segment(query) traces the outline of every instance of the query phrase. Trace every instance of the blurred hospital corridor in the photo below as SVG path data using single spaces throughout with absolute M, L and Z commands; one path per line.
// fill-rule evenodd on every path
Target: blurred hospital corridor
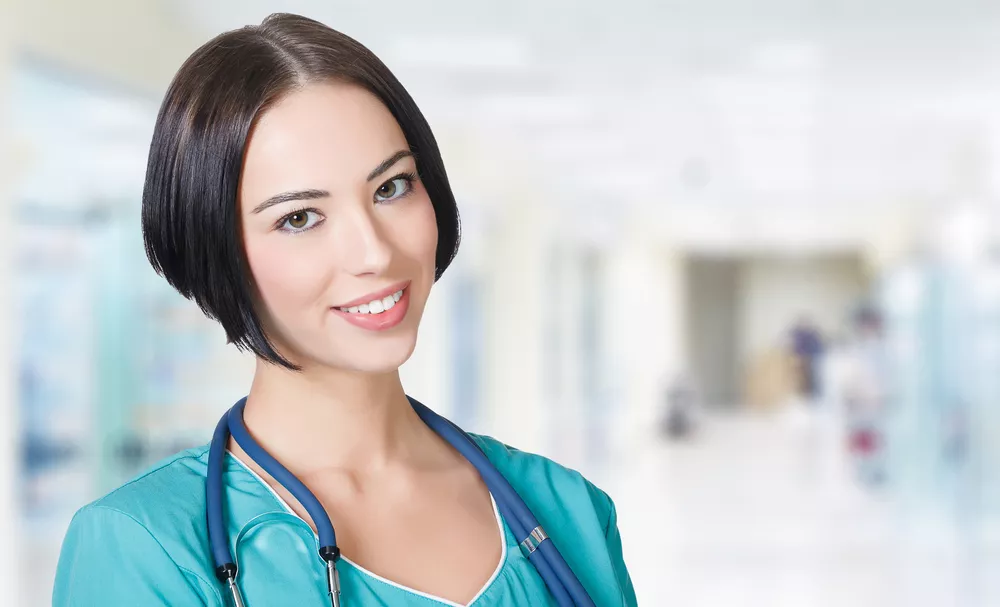
M 208 443 L 220 414 L 248 392 L 256 360 L 228 345 L 224 330 L 152 272 L 139 225 L 150 139 L 165 90 L 185 57 L 213 36 L 284 10 L 321 20 L 370 47 L 405 85 L 434 131 L 461 216 L 462 245 L 428 299 L 415 352 L 399 370 L 406 392 L 459 425 L 578 470 L 614 499 L 628 567 L 641 605 L 711 607 L 996 607 L 1000 599 L 1000 2 L 980 0 L 699 1 L 437 2 L 434 10 L 399 1 L 0 0 L 0 158 L 0 233 L 0 432 L 0 588 L 0 605 L 49 606 L 60 547 L 74 512 L 174 453 Z

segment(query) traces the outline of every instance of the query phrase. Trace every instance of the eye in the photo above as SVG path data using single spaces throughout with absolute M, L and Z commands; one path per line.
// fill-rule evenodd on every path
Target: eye
M 320 217 L 319 213 L 313 210 L 301 210 L 288 215 L 282 220 L 279 226 L 281 230 L 294 233 L 305 231 L 314 227 L 320 222 Z
M 376 191 L 375 196 L 376 202 L 387 202 L 401 197 L 407 194 L 410 190 L 412 186 L 412 178 L 408 176 L 398 176 L 380 186 Z

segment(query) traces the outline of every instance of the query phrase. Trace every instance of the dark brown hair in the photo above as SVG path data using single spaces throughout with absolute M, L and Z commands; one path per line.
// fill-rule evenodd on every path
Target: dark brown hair
M 206 315 L 221 323 L 230 342 L 268 361 L 293 369 L 298 368 L 280 355 L 265 334 L 254 306 L 252 279 L 241 242 L 237 206 L 237 193 L 247 141 L 255 121 L 282 97 L 310 83 L 334 81 L 355 84 L 375 94 L 395 117 L 415 158 L 417 170 L 433 204 L 439 233 L 436 257 L 436 278 L 440 277 L 455 256 L 460 240 L 459 215 L 436 141 L 421 111 L 389 69 L 367 47 L 315 20 L 291 14 L 273 14 L 257 26 L 249 26 L 219 35 L 196 50 L 183 64 L 168 88 L 158 115 L 150 149 L 142 201 L 142 229 L 148 261 L 181 295 L 196 302 Z

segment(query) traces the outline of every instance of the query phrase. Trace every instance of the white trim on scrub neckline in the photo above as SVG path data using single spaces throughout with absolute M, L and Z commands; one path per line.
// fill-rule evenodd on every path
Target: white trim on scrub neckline
M 500 574 L 507 558 L 508 547 L 502 518 L 492 494 L 490 494 L 490 498 L 499 533 L 502 550 L 498 565 L 490 577 L 468 604 L 464 605 L 402 585 L 372 572 L 342 555 L 341 559 L 345 561 L 360 572 L 374 579 L 408 593 L 444 604 L 449 607 L 467 607 L 473 605 L 493 583 Z M 251 468 L 228 449 L 228 454 L 270 492 L 288 513 L 305 522 L 272 487 Z

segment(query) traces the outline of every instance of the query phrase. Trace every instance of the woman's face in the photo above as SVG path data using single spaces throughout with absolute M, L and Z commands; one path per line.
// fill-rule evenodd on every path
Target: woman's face
M 284 357 L 306 368 L 317 365 L 370 373 L 393 371 L 412 354 L 419 322 L 434 279 L 437 230 L 433 206 L 416 173 L 416 165 L 401 129 L 387 108 L 367 90 L 348 84 L 314 84 L 290 94 L 264 114 L 252 132 L 246 150 L 238 200 L 245 250 L 259 299 L 256 307 L 268 336 Z

